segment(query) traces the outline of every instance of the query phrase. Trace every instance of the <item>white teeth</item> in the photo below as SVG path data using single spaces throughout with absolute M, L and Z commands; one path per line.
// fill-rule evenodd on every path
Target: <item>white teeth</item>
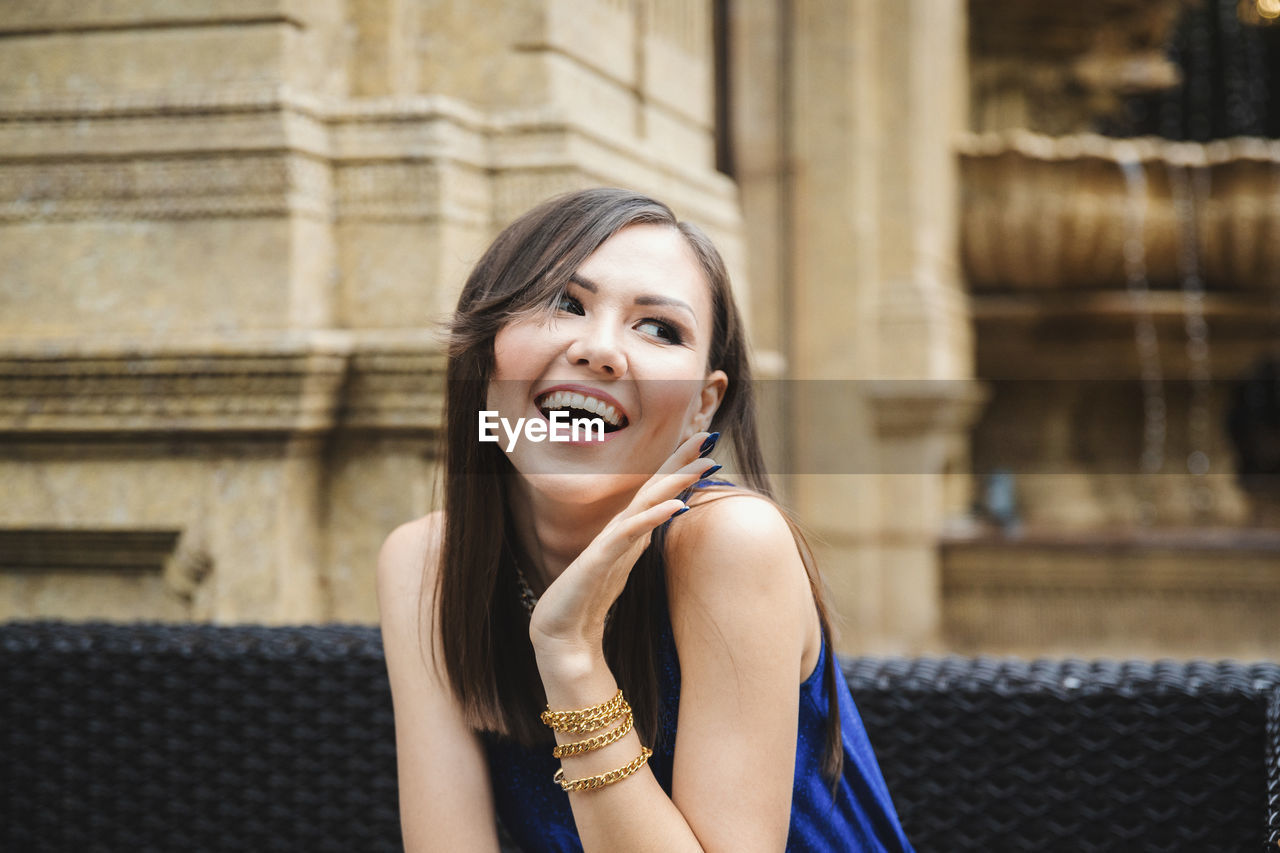
M 599 415 L 612 425 L 617 426 L 622 426 L 622 417 L 616 408 L 595 397 L 574 392 L 562 391 L 554 391 L 541 399 L 538 404 L 544 410 L 571 408 L 576 408 Z

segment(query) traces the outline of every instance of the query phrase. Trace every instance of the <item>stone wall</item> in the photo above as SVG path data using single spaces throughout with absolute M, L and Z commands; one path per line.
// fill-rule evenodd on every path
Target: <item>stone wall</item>
M 710 5 L 668 0 L 491 0 L 307 0 L 32 2 L 8 3 L 0 29 L 0 478 L 0 618 L 52 616 L 282 622 L 376 620 L 372 562 L 389 529 L 431 508 L 440 399 L 439 322 L 486 241 L 509 219 L 550 195 L 589 184 L 625 185 L 654 194 L 709 230 L 745 289 L 741 219 L 734 186 L 713 164 Z
M 759 337 L 779 349 L 786 379 L 779 391 L 786 416 L 774 438 L 774 465 L 813 541 L 842 631 L 838 646 L 844 652 L 911 654 L 942 649 L 938 538 L 946 518 L 964 508 L 965 431 L 980 402 L 972 382 L 972 345 L 965 291 L 957 259 L 959 213 L 954 142 L 964 126 L 967 100 L 966 7 L 960 0 L 801 0 L 782 4 L 732 5 L 735 140 Z
M 654 194 L 706 229 L 726 256 L 752 331 L 772 471 L 814 542 L 841 628 L 840 651 L 918 653 L 942 648 L 939 531 L 968 501 L 964 437 L 976 410 L 970 324 L 958 259 L 958 171 L 953 145 L 967 113 L 967 10 L 962 0 L 804 0 L 788 3 L 641 0 L 243 0 L 40 2 L 10 2 L 0 29 L 0 483 L 0 618 L 50 616 L 284 622 L 375 619 L 373 557 L 387 530 L 432 508 L 441 383 L 438 327 L 481 248 L 505 222 L 547 196 L 587 184 L 627 185 Z M 716 25 L 729 59 L 717 104 L 712 44 Z M 717 143 L 732 154 L 733 179 L 715 170 Z

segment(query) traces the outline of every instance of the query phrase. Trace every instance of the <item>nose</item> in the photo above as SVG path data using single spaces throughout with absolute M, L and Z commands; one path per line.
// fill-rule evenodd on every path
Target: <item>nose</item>
M 590 368 L 595 373 L 612 378 L 618 378 L 625 374 L 627 369 L 627 360 L 616 331 L 602 323 L 583 323 L 580 328 L 580 332 L 570 343 L 566 351 L 566 358 L 571 364 Z

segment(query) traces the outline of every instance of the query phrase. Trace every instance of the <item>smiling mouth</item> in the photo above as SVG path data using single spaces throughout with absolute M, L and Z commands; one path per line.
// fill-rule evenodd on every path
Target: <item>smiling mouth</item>
M 547 393 L 536 400 L 536 406 L 548 420 L 553 411 L 566 411 L 571 421 L 599 418 L 603 420 L 605 433 L 615 432 L 626 427 L 629 422 L 626 416 L 611 405 L 593 396 L 575 392 L 558 390 Z

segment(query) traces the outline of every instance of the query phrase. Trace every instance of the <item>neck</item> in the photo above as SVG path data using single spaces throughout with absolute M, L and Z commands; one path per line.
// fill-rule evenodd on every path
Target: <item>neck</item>
M 614 516 L 625 508 L 633 495 L 612 496 L 593 503 L 567 503 L 533 488 L 522 477 L 516 476 L 511 479 L 510 497 L 517 539 L 533 565 L 522 567 L 533 590 L 538 596 L 574 561 Z

